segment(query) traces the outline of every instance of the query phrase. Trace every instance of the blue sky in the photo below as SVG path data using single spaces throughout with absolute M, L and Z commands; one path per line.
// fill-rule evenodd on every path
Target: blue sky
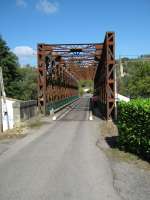
M 150 0 L 0 0 L 0 33 L 5 40 L 7 41 L 8 45 L 19 57 L 21 64 L 36 64 L 36 47 L 37 43 L 70 43 L 99 42 L 103 42 L 104 36 L 106 31 L 116 31 L 116 56 L 123 55 L 131 55 L 150 54 Z

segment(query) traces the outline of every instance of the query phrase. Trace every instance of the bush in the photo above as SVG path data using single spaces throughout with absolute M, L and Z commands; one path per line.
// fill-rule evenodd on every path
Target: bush
M 117 121 L 119 134 L 118 141 L 118 146 L 122 149 L 136 154 L 145 158 L 150 159 L 150 99 L 144 99 L 146 100 L 140 99 L 136 99 L 138 100 L 132 100 L 128 103 L 124 102 L 120 102 L 118 105 L 118 123 Z

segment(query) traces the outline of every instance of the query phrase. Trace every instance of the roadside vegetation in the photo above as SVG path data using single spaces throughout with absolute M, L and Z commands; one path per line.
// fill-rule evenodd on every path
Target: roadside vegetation
M 45 124 L 50 123 L 49 120 L 47 123 L 47 119 L 43 119 L 40 115 L 36 116 L 31 119 L 30 119 L 23 122 L 19 122 L 21 123 L 17 125 L 12 129 L 6 130 L 4 134 L 0 134 L 0 142 L 4 140 L 11 139 L 17 139 L 22 138 L 26 136 L 31 133 L 32 129 L 33 130 L 35 131 L 32 133 L 36 133 L 36 129 L 37 130 L 42 126 Z
M 131 98 L 146 98 L 150 97 L 150 61 L 142 61 L 134 60 L 134 61 L 127 59 L 124 60 L 123 65 L 124 77 L 121 77 L 119 72 L 119 68 L 117 68 L 118 74 L 117 72 L 118 84 L 118 93 Z
M 117 71 L 118 83 L 118 90 L 120 94 L 130 97 L 131 101 L 127 103 L 125 102 L 119 102 L 118 107 L 118 119 L 117 123 L 118 129 L 118 133 L 117 146 L 122 150 L 133 153 L 145 159 L 150 160 L 150 61 L 146 60 L 141 61 L 137 59 L 132 60 L 127 58 L 122 59 L 123 67 L 123 72 L 124 76 L 121 78 L 119 71 L 119 67 Z
M 94 84 L 92 80 L 80 80 L 79 82 L 78 80 L 79 94 L 81 96 L 85 93 L 85 89 L 87 89 L 87 93 L 93 93 L 93 90 Z
M 117 144 L 120 149 L 126 151 L 133 153 L 147 159 L 148 160 L 150 160 L 150 99 L 139 99 L 135 100 L 131 100 L 129 103 L 124 102 L 120 102 L 118 106 L 119 113 L 118 114 L 118 121 L 117 123 L 119 135 L 118 134 Z
M 37 99 L 37 88 L 36 84 L 37 76 L 36 69 L 28 65 L 24 67 L 20 66 L 18 59 L 14 53 L 10 50 L 6 43 L 0 35 L 0 67 L 2 68 L 5 90 L 7 97 L 13 98 L 21 100 L 26 100 Z

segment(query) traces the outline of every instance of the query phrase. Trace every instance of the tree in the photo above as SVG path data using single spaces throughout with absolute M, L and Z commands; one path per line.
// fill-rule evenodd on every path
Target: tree
M 135 62 L 128 62 L 126 70 L 127 70 L 127 74 L 121 79 L 120 78 L 119 93 L 125 95 L 125 96 L 129 96 L 132 98 L 142 97 L 145 98 L 150 97 L 150 62 L 146 62 L 139 61 Z
M 36 100 L 37 98 L 37 76 L 36 69 L 31 67 L 31 66 L 28 65 L 28 67 L 19 68 L 19 73 L 21 77 L 17 84 L 20 86 L 21 93 L 19 95 L 17 91 L 16 92 L 16 96 L 18 99 L 25 100 L 29 100 L 33 99 Z
M 84 92 L 84 88 L 88 88 L 88 93 L 93 93 L 93 89 L 94 85 L 93 80 L 80 80 L 79 82 L 78 80 L 79 94 L 82 96 Z
M 18 59 L 15 54 L 11 52 L 5 41 L 3 40 L 1 36 L 0 37 L 0 67 L 2 67 L 3 72 L 3 76 L 5 88 L 6 93 L 8 97 L 13 97 L 14 95 L 14 90 L 15 84 L 13 83 L 17 82 L 18 79 L 19 81 L 20 75 L 18 71 L 19 66 Z
M 26 100 L 37 99 L 37 88 L 36 84 L 37 80 L 37 74 L 34 67 L 33 69 L 29 64 L 24 67 L 23 68 L 19 66 L 18 59 L 15 54 L 11 52 L 5 41 L 3 40 L 1 36 L 0 37 L 0 67 L 2 67 L 5 90 L 7 97 L 16 98 L 14 99 L 22 100 Z

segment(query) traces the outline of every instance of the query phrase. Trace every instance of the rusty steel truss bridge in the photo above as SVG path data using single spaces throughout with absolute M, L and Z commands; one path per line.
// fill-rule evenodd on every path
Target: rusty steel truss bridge
M 106 32 L 105 38 L 103 43 L 72 44 L 46 44 L 40 43 L 37 48 L 38 64 L 38 107 L 40 112 L 46 115 L 52 109 L 56 109 L 64 104 L 74 100 L 78 97 L 78 80 L 94 80 L 94 96 L 96 96 L 98 106 L 101 110 L 106 120 L 110 119 L 114 117 L 115 107 L 115 32 Z

